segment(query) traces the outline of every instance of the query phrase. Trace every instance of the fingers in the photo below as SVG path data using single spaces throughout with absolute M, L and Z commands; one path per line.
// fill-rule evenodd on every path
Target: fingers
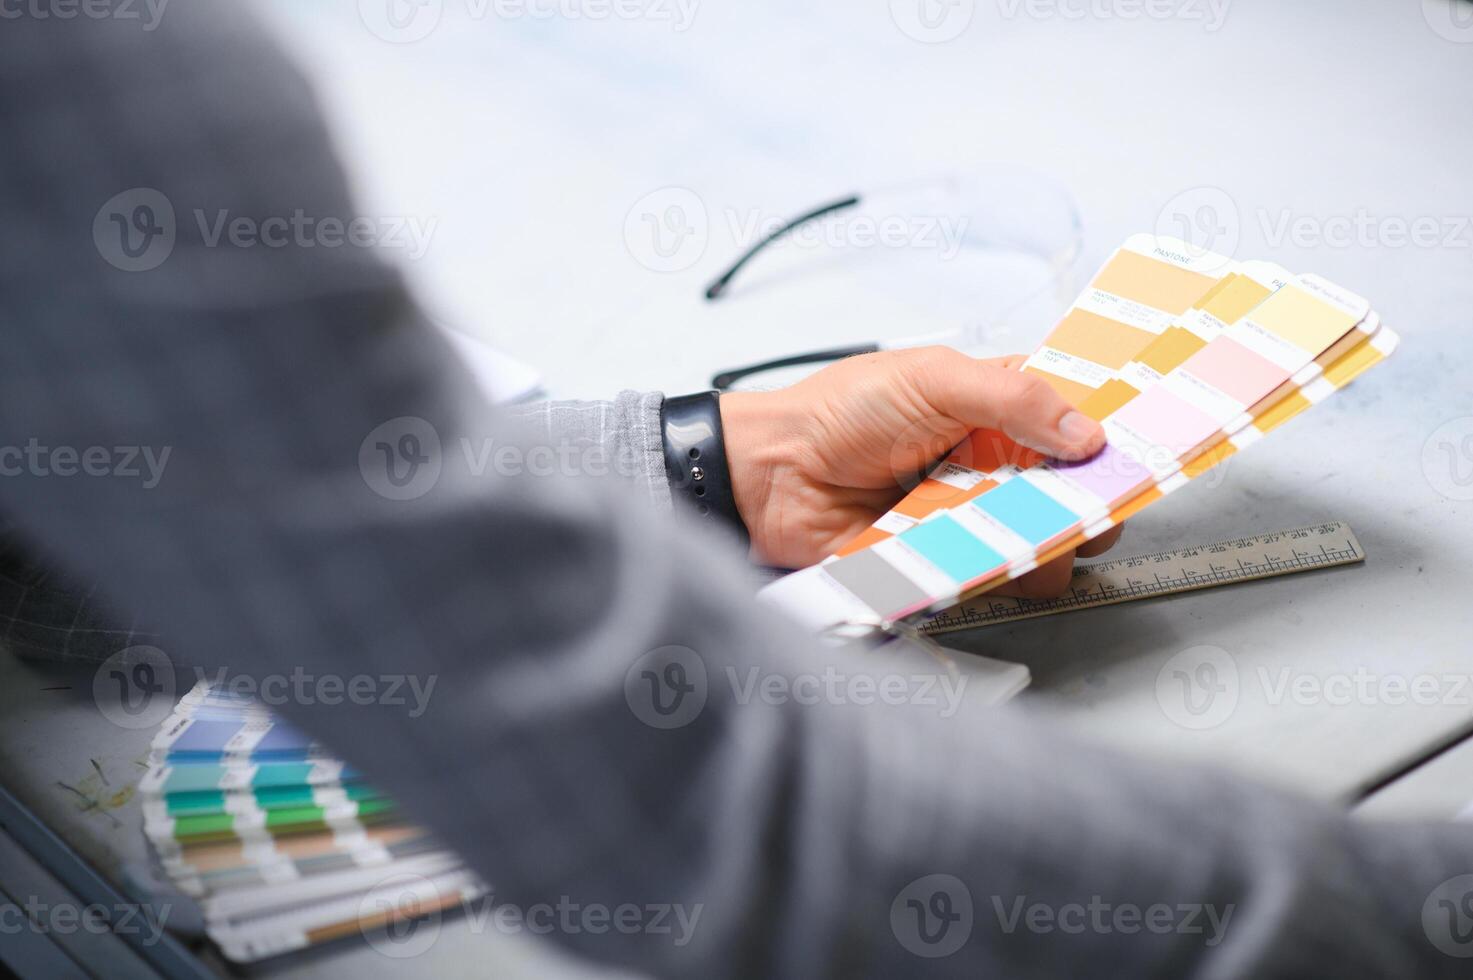
M 1035 599 L 1052 598 L 1060 596 L 1067 592 L 1071 581 L 1075 554 L 1070 552 L 996 589 L 995 594 Z
M 968 357 L 948 348 L 926 348 L 915 353 L 910 374 L 919 395 L 938 411 L 971 427 L 999 429 L 1018 443 L 1050 455 L 1068 459 L 1085 459 L 1104 446 L 1104 432 L 1096 422 L 1072 408 L 1049 384 L 1037 376 Z
M 1096 557 L 1110 550 L 1118 541 L 1124 529 L 1124 524 L 1119 524 L 1103 534 L 1085 543 L 1078 549 L 1077 557 L 1084 558 Z
M 995 594 L 1037 599 L 1054 598 L 1067 593 L 1071 584 L 1075 559 L 1094 557 L 1107 551 L 1117 543 L 1125 526 L 1121 524 L 1080 546 L 1077 551 L 1068 553 L 997 589 Z

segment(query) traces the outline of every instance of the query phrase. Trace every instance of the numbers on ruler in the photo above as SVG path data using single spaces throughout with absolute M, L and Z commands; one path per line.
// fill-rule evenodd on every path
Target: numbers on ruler
M 987 599 L 938 615 L 923 627 L 927 632 L 976 626 L 1047 613 L 1183 591 L 1286 572 L 1357 560 L 1363 556 L 1348 534 L 1337 548 L 1324 543 L 1311 550 L 1292 547 L 1288 558 L 1270 546 L 1286 541 L 1297 541 L 1346 533 L 1342 523 L 1330 523 L 1164 552 L 1075 566 L 1070 594 L 1053 600 Z M 1189 561 L 1205 556 L 1230 556 L 1225 560 L 1208 560 L 1200 564 Z M 1128 573 L 1131 569 L 1153 568 L 1144 578 Z

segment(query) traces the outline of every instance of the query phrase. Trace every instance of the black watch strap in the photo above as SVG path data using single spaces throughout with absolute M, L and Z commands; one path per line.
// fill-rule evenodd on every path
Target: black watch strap
M 664 399 L 661 414 L 666 470 L 677 506 L 684 504 L 705 519 L 721 522 L 736 530 L 743 543 L 748 542 L 748 534 L 736 507 L 727 457 L 719 407 L 719 392 L 713 391 Z

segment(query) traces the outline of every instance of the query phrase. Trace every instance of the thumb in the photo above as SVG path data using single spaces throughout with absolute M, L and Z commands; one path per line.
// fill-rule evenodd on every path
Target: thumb
M 914 382 L 921 397 L 938 411 L 972 428 L 995 428 L 1026 447 L 1063 459 L 1080 460 L 1100 451 L 1106 441 L 1103 430 L 1097 422 L 1073 408 L 1058 392 L 1038 376 L 974 359 L 948 348 L 931 348 L 917 359 Z

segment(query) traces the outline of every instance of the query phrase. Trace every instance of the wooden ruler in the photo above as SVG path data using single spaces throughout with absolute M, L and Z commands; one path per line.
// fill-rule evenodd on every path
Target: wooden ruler
M 1034 600 L 982 595 L 966 601 L 921 623 L 918 629 L 927 634 L 951 632 L 1089 608 L 1192 591 L 1362 562 L 1366 555 L 1349 527 L 1341 521 L 1120 559 L 1080 564 L 1074 569 L 1070 592 L 1056 599 Z

